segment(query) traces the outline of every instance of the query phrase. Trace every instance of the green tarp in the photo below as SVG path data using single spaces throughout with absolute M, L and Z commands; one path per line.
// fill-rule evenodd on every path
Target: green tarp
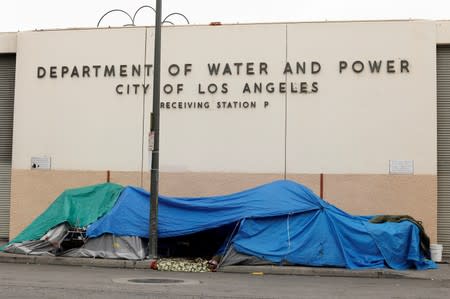
M 84 227 L 92 223 L 105 214 L 114 206 L 123 188 L 122 186 L 111 183 L 105 183 L 96 185 L 73 189 L 69 189 L 63 192 L 48 208 L 48 209 L 39 216 L 14 239 L 9 243 L 19 243 L 25 241 L 38 240 L 51 229 L 57 225 L 66 222 L 72 227 Z

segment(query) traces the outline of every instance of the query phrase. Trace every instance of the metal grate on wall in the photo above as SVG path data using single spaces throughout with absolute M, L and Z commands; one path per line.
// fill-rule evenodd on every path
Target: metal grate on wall
M 437 139 L 438 159 L 437 163 L 438 167 L 438 204 L 437 208 L 438 212 L 437 218 L 438 226 L 437 224 L 438 243 L 443 244 L 443 255 L 450 258 L 450 45 L 437 46 Z
M 14 105 L 15 73 L 15 65 L 16 59 L 15 54 L 0 54 L 0 239 L 8 239 L 9 233 L 10 209 L 10 189 L 11 183 L 12 149 L 13 121 Z

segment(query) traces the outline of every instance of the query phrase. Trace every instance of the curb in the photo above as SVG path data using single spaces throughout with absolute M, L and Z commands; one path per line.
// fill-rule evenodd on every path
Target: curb
M 65 257 L 43 256 L 32 256 L 13 254 L 4 253 L 0 253 L 0 263 L 30 264 L 47 265 L 55 265 L 78 266 L 98 267 L 111 268 L 141 269 L 150 269 L 150 260 L 137 261 L 129 260 L 120 260 L 96 258 L 79 258 Z
M 355 270 L 336 268 L 312 267 L 282 266 L 224 266 L 219 269 L 218 272 L 231 273 L 254 274 L 258 273 L 259 275 L 263 274 L 280 275 L 316 276 L 331 277 L 342 277 L 365 278 L 413 278 L 401 272 L 387 269 L 363 270 Z

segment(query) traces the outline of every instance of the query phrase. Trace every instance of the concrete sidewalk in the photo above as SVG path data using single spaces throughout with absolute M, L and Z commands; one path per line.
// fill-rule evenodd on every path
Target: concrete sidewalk
M 229 266 L 223 267 L 218 271 L 230 273 L 246 273 L 256 275 L 274 274 L 275 275 L 288 275 L 311 276 L 344 277 L 379 278 L 396 278 L 434 280 L 443 280 L 450 281 L 450 264 L 439 264 L 439 269 L 420 271 L 414 270 L 398 271 L 389 269 L 352 270 L 340 268 L 312 267 L 290 266 Z M 13 254 L 0 252 L 0 263 L 16 263 L 29 264 L 52 265 L 79 266 L 138 269 L 150 269 L 150 260 L 137 261 L 94 258 L 78 258 L 64 257 L 42 256 L 33 256 Z

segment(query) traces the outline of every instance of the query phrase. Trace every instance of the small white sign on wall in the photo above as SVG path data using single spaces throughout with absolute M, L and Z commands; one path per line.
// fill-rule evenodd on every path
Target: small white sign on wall
M 390 160 L 389 163 L 389 173 L 392 174 L 414 174 L 414 160 Z
M 155 137 L 154 131 L 151 131 L 148 136 L 148 151 L 151 152 L 154 150 L 154 142 L 155 138 L 154 135 Z
M 47 170 L 51 168 L 51 158 L 49 157 L 31 157 L 31 169 L 43 169 Z

